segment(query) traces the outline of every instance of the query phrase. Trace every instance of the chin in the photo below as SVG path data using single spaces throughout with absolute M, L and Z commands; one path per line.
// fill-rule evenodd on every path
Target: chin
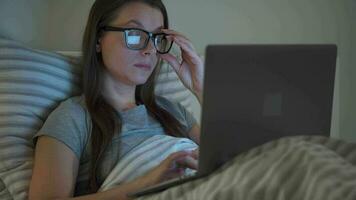
M 131 77 L 134 79 L 132 79 L 136 84 L 141 85 L 146 83 L 149 79 L 152 74 L 152 71 L 151 73 L 143 74 L 138 74 L 134 77 Z
M 133 81 L 135 84 L 136 85 L 141 85 L 145 84 L 148 80 L 148 78 L 143 78 L 145 79 L 141 78 L 143 79 L 137 79 Z

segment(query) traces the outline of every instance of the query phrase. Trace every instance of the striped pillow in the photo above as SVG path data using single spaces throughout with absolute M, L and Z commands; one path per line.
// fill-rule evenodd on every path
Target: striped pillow
M 80 68 L 78 64 L 78 59 L 62 56 L 58 54 L 32 49 L 13 41 L 0 38 L 0 151 L 0 199 L 27 199 L 27 195 L 32 172 L 33 158 L 33 149 L 32 136 L 40 129 L 50 112 L 62 101 L 71 96 L 80 94 L 79 82 L 80 80 Z M 161 95 L 171 100 L 180 102 L 188 111 L 193 112 L 192 101 L 194 97 L 182 84 L 172 68 L 167 65 L 164 65 L 159 75 L 156 90 L 156 94 Z
M 33 158 L 33 150 L 32 137 L 42 125 L 48 115 L 57 105 L 61 101 L 80 92 L 79 83 L 80 73 L 80 69 L 73 59 L 68 58 L 55 54 L 28 48 L 16 42 L 0 38 L 0 145 L 0 189 L 0 199 L 27 199 L 27 193 L 32 171 Z

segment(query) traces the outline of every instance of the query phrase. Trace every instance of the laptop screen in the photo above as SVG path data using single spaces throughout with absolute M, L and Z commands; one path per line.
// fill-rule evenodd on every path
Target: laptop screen
M 202 121 L 201 151 L 210 151 L 210 157 L 224 157 L 228 159 L 237 152 L 241 152 L 279 137 L 297 135 L 320 135 L 329 136 L 330 132 L 336 61 L 336 45 L 213 45 L 207 47 L 206 53 Z M 217 146 L 225 146 L 224 149 Z

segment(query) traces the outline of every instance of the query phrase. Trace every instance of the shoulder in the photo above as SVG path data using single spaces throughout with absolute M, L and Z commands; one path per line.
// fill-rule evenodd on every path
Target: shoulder
M 50 136 L 60 141 L 65 144 L 80 158 L 81 153 L 87 142 L 89 137 L 91 127 L 88 113 L 85 108 L 83 96 L 75 96 L 77 97 L 72 97 L 60 103 L 53 112 L 51 112 L 41 128 L 34 137 L 34 143 L 36 144 L 37 138 L 43 135 Z
M 90 114 L 85 104 L 85 100 L 84 95 L 80 95 L 82 96 L 77 96 L 71 97 L 64 101 L 59 104 L 59 105 L 53 113 L 51 113 L 52 117 L 62 121 L 65 123 L 69 122 L 73 124 L 76 124 L 76 126 L 80 126 L 81 128 L 90 129 L 91 127 L 91 119 Z M 65 125 L 67 124 L 62 124 Z
M 82 96 L 74 96 L 67 99 L 61 102 L 57 108 L 58 109 L 75 109 L 75 111 L 82 110 L 83 112 L 86 108 L 85 103 L 84 96 L 80 95 Z
M 58 115 L 58 117 L 65 118 L 67 117 L 80 119 L 83 118 L 87 117 L 88 113 L 89 114 L 86 108 L 85 103 L 84 96 L 75 96 L 67 99 L 60 103 L 56 108 L 51 114 L 52 115 Z

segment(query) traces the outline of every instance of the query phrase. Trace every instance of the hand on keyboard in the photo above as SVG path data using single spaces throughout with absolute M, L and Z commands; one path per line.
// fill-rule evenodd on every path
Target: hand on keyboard
M 156 167 L 154 168 L 145 175 L 143 177 L 139 178 L 146 183 L 146 186 L 153 185 L 154 185 L 163 181 L 168 180 L 174 178 L 178 178 L 186 174 L 187 169 L 190 169 L 194 171 L 198 169 L 198 160 L 194 159 L 198 156 L 197 155 L 196 151 L 181 151 L 173 153 L 164 160 Z M 190 173 L 191 174 L 193 172 L 189 172 L 188 174 Z

